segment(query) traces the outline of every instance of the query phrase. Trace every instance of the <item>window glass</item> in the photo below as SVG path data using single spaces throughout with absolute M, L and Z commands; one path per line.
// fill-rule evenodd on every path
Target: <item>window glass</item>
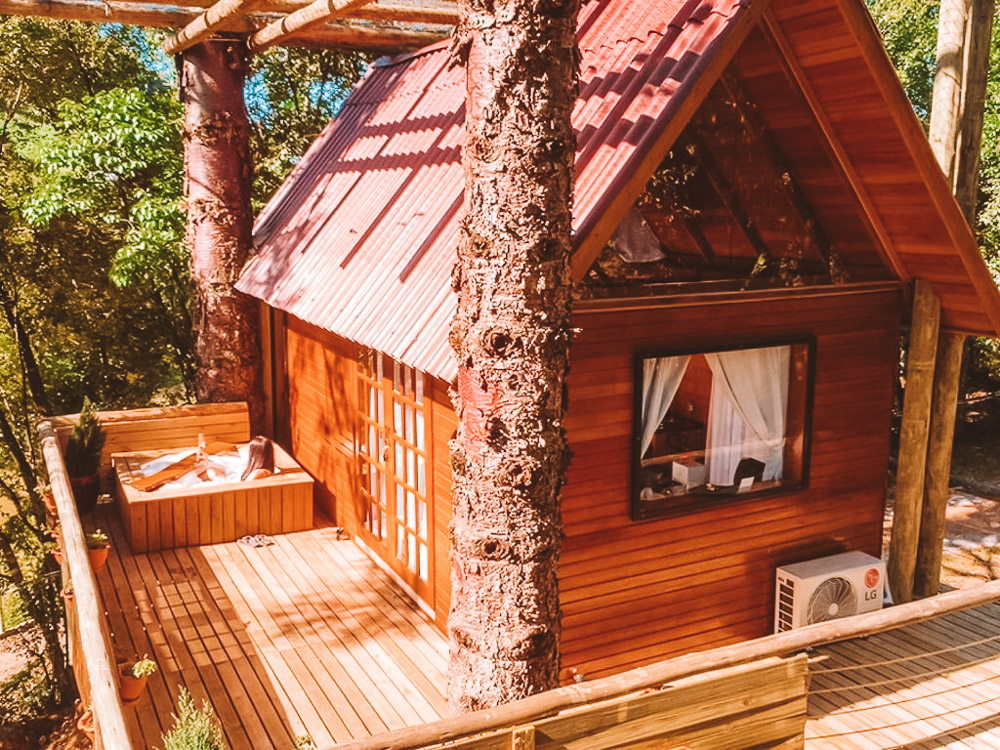
M 637 415 L 635 420 L 634 451 L 633 518 L 645 518 L 697 509 L 801 484 L 804 476 L 807 406 L 809 386 L 809 343 L 797 343 L 638 357 L 636 372 Z

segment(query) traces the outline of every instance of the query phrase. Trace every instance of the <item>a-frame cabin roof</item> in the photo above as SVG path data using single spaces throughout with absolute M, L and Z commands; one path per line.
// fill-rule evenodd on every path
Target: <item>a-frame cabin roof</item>
M 648 0 L 592 0 L 583 4 L 578 28 L 582 55 L 580 94 L 573 116 L 578 142 L 574 226 L 574 273 L 581 279 L 715 83 L 740 50 L 764 39 L 774 52 L 775 71 L 760 70 L 761 80 L 774 71 L 791 83 L 816 132 L 822 133 L 826 164 L 851 191 L 858 216 L 889 275 L 905 281 L 918 277 L 929 280 L 942 300 L 942 325 L 952 331 L 993 336 L 1000 328 L 1000 296 L 898 81 L 862 0 Z M 294 316 L 448 381 L 456 371 L 447 336 L 456 301 L 450 285 L 463 199 L 463 177 L 460 157 L 465 99 L 464 70 L 450 67 L 445 44 L 375 64 L 259 217 L 254 232 L 259 252 L 245 269 L 238 288 Z M 762 107 L 765 118 L 780 125 L 781 113 Z M 741 65 L 755 74 L 752 54 L 746 53 Z

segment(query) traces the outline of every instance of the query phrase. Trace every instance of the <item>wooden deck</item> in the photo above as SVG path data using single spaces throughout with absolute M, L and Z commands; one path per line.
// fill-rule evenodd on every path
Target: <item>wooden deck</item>
M 161 746 L 161 733 L 170 726 L 178 689 L 184 684 L 198 702 L 210 700 L 232 748 L 293 748 L 296 738 L 308 734 L 319 747 L 440 718 L 446 713 L 445 691 L 446 641 L 419 610 L 351 540 L 339 541 L 330 525 L 275 537 L 275 545 L 255 549 L 235 542 L 131 554 L 118 521 L 107 514 L 90 523 L 110 531 L 114 544 L 107 568 L 98 577 L 117 651 L 125 658 L 150 653 L 161 666 L 135 708 L 126 710 L 127 725 L 136 747 Z
M 821 647 L 814 654 L 806 736 L 808 750 L 860 750 L 956 748 L 1000 749 L 1000 605 L 993 604 L 862 639 Z

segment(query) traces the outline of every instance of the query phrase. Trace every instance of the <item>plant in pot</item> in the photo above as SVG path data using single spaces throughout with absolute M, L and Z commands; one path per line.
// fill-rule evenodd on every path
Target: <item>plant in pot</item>
M 95 576 L 105 567 L 109 553 L 110 543 L 108 536 L 98 528 L 96 531 L 85 535 L 85 542 L 87 547 L 89 560 Z
M 43 503 L 49 518 L 54 519 L 58 517 L 54 494 L 51 485 L 40 481 L 36 486 L 36 491 Z
M 88 739 L 93 740 L 95 735 L 95 728 L 94 717 L 92 709 L 88 707 L 81 715 L 77 722 L 77 727 Z
M 147 655 L 122 669 L 120 681 L 120 694 L 123 705 L 128 706 L 137 702 L 146 684 L 147 680 L 157 669 L 157 663 Z
M 82 514 L 90 513 L 95 508 L 100 489 L 100 482 L 98 472 L 101 454 L 106 438 L 106 434 L 99 423 L 89 399 L 85 399 L 79 418 L 67 443 L 65 454 L 65 463 L 78 510 Z
M 74 600 L 74 591 L 72 581 L 66 581 L 60 593 L 67 604 Z

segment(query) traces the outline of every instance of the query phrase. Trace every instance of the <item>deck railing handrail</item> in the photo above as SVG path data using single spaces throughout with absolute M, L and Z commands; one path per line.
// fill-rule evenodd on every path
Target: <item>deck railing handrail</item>
M 105 631 L 107 624 L 103 615 L 96 579 L 90 564 L 83 529 L 69 482 L 63 457 L 53 425 L 47 420 L 38 424 L 43 455 L 61 526 L 61 550 L 73 587 L 73 604 L 75 608 L 82 656 L 89 685 L 91 707 L 99 743 L 106 750 L 133 750 L 126 727 L 119 693 L 118 680 Z
M 684 655 L 609 677 L 550 690 L 498 707 L 398 730 L 335 746 L 337 750 L 415 750 L 470 736 L 533 723 L 566 710 L 652 688 L 658 688 L 677 679 L 773 657 L 787 656 L 815 647 L 895 629 L 1000 600 L 1000 581 L 993 581 L 971 589 L 956 590 L 925 599 L 855 616 L 817 624 L 736 644 Z

